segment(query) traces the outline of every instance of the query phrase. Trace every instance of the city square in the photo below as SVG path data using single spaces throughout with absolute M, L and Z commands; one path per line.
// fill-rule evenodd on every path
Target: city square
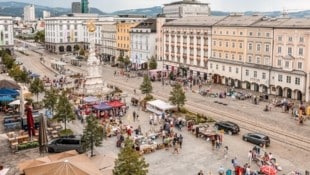
M 132 157 L 145 158 L 149 175 L 168 174 L 270 174 L 308 174 L 310 169 L 310 157 L 309 88 L 308 35 L 310 24 L 308 18 L 283 18 L 273 19 L 255 15 L 245 16 L 236 13 L 228 16 L 210 16 L 210 8 L 207 3 L 183 1 L 163 5 L 163 11 L 167 17 L 149 18 L 142 16 L 130 16 L 102 17 L 88 13 L 87 1 L 82 1 L 81 11 L 70 15 L 45 18 L 45 42 L 9 37 L 13 47 L 2 49 L 1 90 L 0 137 L 1 141 L 0 164 L 5 174 L 42 174 L 44 169 L 48 175 L 53 173 L 45 167 L 73 166 L 86 174 L 133 174 L 120 168 L 120 160 L 126 161 L 125 152 L 129 149 Z M 169 6 L 183 4 L 201 4 L 201 9 L 208 12 L 200 16 L 188 17 L 185 13 L 178 17 L 169 15 Z M 79 144 L 86 145 L 86 150 L 57 145 L 57 140 L 72 140 L 82 137 Z M 256 134 L 270 141 L 253 144 L 250 140 L 250 134 Z M 221 122 L 231 121 L 234 129 L 220 128 Z M 288 43 L 281 44 L 283 38 L 288 38 Z M 83 36 L 76 32 L 78 29 L 83 31 Z M 7 22 L 10 18 L 0 17 Z M 282 52 L 288 48 L 288 55 Z M 72 149 L 77 152 L 64 152 Z M 182 94 L 186 100 L 182 102 Z M 67 24 L 71 19 L 73 24 Z

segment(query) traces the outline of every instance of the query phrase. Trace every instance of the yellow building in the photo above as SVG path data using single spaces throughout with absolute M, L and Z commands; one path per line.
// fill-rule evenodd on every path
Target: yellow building
M 136 26 L 136 25 L 140 23 L 138 22 L 125 21 L 121 21 L 116 24 L 117 31 L 116 32 L 116 43 L 117 49 L 119 54 L 117 55 L 126 56 L 130 57 L 130 37 L 130 32 L 131 28 Z

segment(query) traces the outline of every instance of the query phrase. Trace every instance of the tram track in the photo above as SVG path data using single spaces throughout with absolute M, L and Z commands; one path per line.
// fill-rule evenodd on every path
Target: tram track
M 231 114 L 224 111 L 220 110 L 220 106 L 217 110 L 213 107 L 208 106 L 204 104 L 191 102 L 192 101 L 187 101 L 185 107 L 187 107 L 190 111 L 200 113 L 211 115 L 214 119 L 219 120 L 230 120 L 235 122 L 239 124 L 241 128 L 248 130 L 252 132 L 261 132 L 267 135 L 273 140 L 298 148 L 305 151 L 310 151 L 310 139 L 306 137 L 300 136 L 278 128 L 269 125 L 265 123 L 249 120 L 244 116 L 240 116 Z M 133 86 L 126 83 L 121 82 L 109 79 L 117 86 L 121 86 L 127 90 L 134 91 L 132 90 L 137 88 Z M 160 99 L 167 100 L 167 95 L 160 91 L 155 94 L 153 93 L 154 96 Z

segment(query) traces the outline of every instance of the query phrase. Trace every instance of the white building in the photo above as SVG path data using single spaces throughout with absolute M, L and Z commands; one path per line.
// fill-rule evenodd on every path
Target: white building
M 52 14 L 48 11 L 45 11 L 44 9 L 43 13 L 43 17 L 44 19 L 50 17 L 51 15 Z
M 183 18 L 173 21 L 167 23 L 163 25 L 163 47 L 164 51 L 162 57 L 165 65 L 169 70 L 176 71 L 181 75 L 186 76 L 192 75 L 207 79 L 207 62 L 211 55 L 211 37 L 212 25 L 225 17 L 210 16 L 206 19 L 205 17 L 187 17 Z
M 88 35 L 86 29 L 86 25 L 87 21 L 98 21 L 98 15 L 94 14 L 71 14 L 57 17 L 45 18 L 45 35 L 46 49 L 52 52 L 58 53 L 71 52 L 79 48 L 83 47 L 87 49 L 87 45 L 83 45 L 88 42 L 86 35 Z M 100 28 L 96 32 L 96 44 L 100 44 Z
M 27 21 L 34 21 L 35 19 L 35 9 L 34 5 L 28 5 L 24 7 L 24 20 Z
M 148 61 L 153 57 L 155 57 L 156 53 L 156 47 L 155 49 L 156 43 L 156 19 L 147 19 L 131 29 L 130 33 L 131 41 L 131 53 L 130 60 L 134 65 L 136 69 L 146 68 Z
M 14 44 L 13 29 L 13 18 L 11 17 L 4 16 L 0 16 L 0 49 L 9 49 L 11 52 L 13 49 Z
M 208 3 L 202 3 L 196 0 L 183 0 L 181 1 L 173 2 L 168 4 L 164 4 L 163 10 L 163 14 L 168 18 L 180 18 L 190 16 L 209 16 L 211 13 L 210 8 Z
M 114 63 L 117 56 L 116 39 L 116 22 L 112 21 L 107 21 L 102 24 L 102 38 L 101 36 L 102 42 L 101 53 L 103 56 L 103 60 L 112 63 Z

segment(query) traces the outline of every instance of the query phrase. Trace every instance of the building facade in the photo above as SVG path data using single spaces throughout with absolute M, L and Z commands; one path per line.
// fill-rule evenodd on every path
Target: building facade
M 184 76 L 197 76 L 202 78 L 207 79 L 208 75 L 207 68 L 207 61 L 211 54 L 211 39 L 212 25 L 224 17 L 208 17 L 208 21 L 203 17 L 187 17 L 166 23 L 163 27 L 163 44 L 164 54 L 159 57 L 162 57 L 164 62 L 164 66 L 168 69 L 172 71 L 177 71 L 178 74 Z
M 88 48 L 86 43 L 88 42 L 87 39 L 86 23 L 91 20 L 96 21 L 98 20 L 98 15 L 92 14 L 73 14 L 67 15 L 57 17 L 45 18 L 45 46 L 47 50 L 55 53 L 59 53 L 72 52 L 77 50 L 83 47 L 86 49 Z M 96 35 L 96 43 L 100 43 L 99 35 L 101 35 L 98 29 Z
M 147 68 L 149 60 L 153 57 L 155 58 L 156 52 L 156 47 L 155 49 L 156 41 L 156 19 L 148 19 L 146 20 L 141 22 L 136 26 L 132 28 L 131 28 L 130 32 L 131 44 L 130 49 L 131 47 L 131 52 L 130 60 L 133 65 L 135 69 L 142 69 Z
M 81 0 L 81 13 L 89 13 L 89 9 L 88 4 L 89 4 L 88 0 Z
M 117 40 L 116 41 L 117 49 L 120 57 L 121 56 L 126 57 L 126 56 L 130 57 L 130 33 L 129 33 L 132 27 L 134 27 L 140 22 L 129 20 L 126 20 L 122 21 L 118 21 L 116 24 L 116 29 L 117 31 L 116 36 Z
M 166 23 L 163 27 L 163 43 L 164 53 L 160 56 L 164 58 L 165 64 L 170 70 L 178 69 L 181 74 L 188 76 L 202 76 L 201 73 L 214 83 L 224 84 L 228 86 L 250 90 L 259 94 L 268 94 L 286 98 L 306 101 L 310 101 L 310 76 L 309 49 L 310 19 L 270 18 L 256 15 L 252 16 L 245 16 L 238 14 L 232 14 L 226 17 L 201 17 L 201 19 L 195 17 L 179 19 L 172 22 Z
M 0 50 L 3 49 L 5 49 L 11 52 L 13 51 L 14 45 L 13 27 L 13 18 L 11 17 L 4 16 L 0 16 Z
M 211 13 L 210 9 L 209 4 L 205 3 L 202 3 L 196 0 L 184 0 L 180 1 L 174 2 L 168 4 L 164 4 L 163 10 L 163 14 L 168 18 L 180 18 L 190 16 L 209 16 Z
M 102 24 L 102 44 L 101 53 L 103 56 L 103 60 L 110 63 L 115 63 L 116 59 L 118 55 L 117 53 L 116 42 L 116 22 L 114 21 L 107 21 Z
M 44 19 L 50 17 L 51 15 L 52 14 L 48 11 L 45 11 L 44 9 L 43 13 L 43 17 Z
M 35 21 L 35 9 L 34 5 L 28 5 L 24 7 L 24 20 L 27 21 Z
M 71 12 L 74 13 L 81 13 L 81 3 L 79 2 L 72 2 L 71 8 Z

